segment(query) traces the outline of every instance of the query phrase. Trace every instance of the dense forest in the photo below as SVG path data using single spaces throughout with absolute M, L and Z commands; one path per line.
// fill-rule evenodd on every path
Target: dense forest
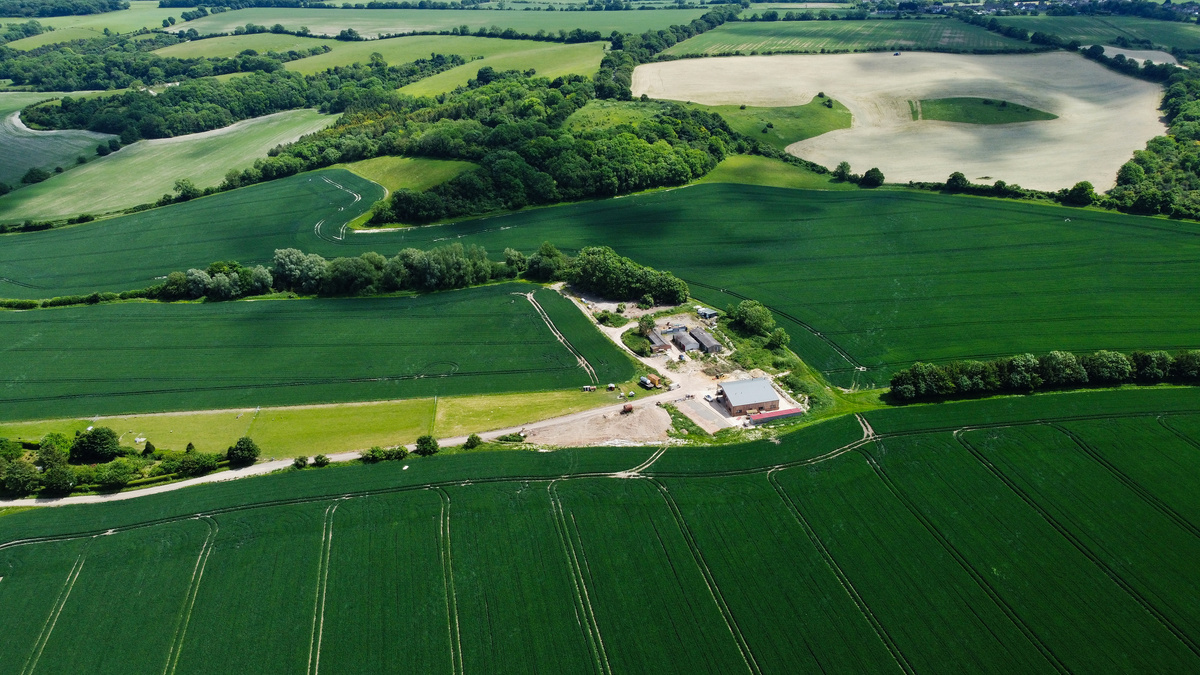
M 127 9 L 131 6 L 127 0 L 0 0 L 0 16 L 9 17 L 46 17 L 95 14 Z
M 155 95 L 147 91 L 133 90 L 114 96 L 91 98 L 64 97 L 58 106 L 36 106 L 25 109 L 22 115 L 26 123 L 49 129 L 84 129 L 119 135 L 123 144 L 143 139 L 163 138 L 220 128 L 241 120 L 299 108 L 319 108 L 325 112 L 342 112 L 358 101 L 386 100 L 395 89 L 422 78 L 465 63 L 461 57 L 434 55 L 430 58 L 399 66 L 390 66 L 380 58 L 368 65 L 358 64 L 307 76 L 284 70 L 260 71 L 224 82 L 213 78 L 189 80 Z

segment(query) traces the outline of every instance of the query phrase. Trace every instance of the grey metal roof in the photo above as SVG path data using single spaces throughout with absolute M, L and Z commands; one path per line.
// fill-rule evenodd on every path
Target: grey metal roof
M 673 340 L 684 350 L 690 350 L 699 349 L 699 344 L 696 340 L 686 333 L 677 333 L 672 336 Z
M 663 337 L 656 331 L 651 331 L 647 336 L 652 345 L 657 346 L 664 346 L 667 344 Z
M 701 345 L 707 349 L 713 347 L 721 348 L 721 344 L 715 338 L 702 328 L 695 328 L 690 331 L 691 336 L 697 340 Z
M 720 385 L 731 407 L 764 403 L 778 400 L 779 396 L 766 378 L 754 378 L 756 379 L 724 382 Z

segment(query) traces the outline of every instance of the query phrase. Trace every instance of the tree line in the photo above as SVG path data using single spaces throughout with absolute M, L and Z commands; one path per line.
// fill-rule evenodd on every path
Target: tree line
M 130 5 L 127 0 L 0 0 L 0 16 L 11 17 L 48 17 L 96 14 L 129 9 Z
M 1067 389 L 1091 386 L 1115 386 L 1128 383 L 1155 384 L 1169 382 L 1181 384 L 1200 384 L 1200 351 L 1183 350 L 1173 355 L 1165 351 L 1135 351 L 1127 355 L 1116 351 L 1101 350 L 1081 357 L 1070 352 L 1054 351 L 1039 357 L 1029 353 L 987 361 L 953 361 L 945 364 L 915 363 L 908 368 L 894 373 L 890 382 L 890 396 L 895 402 L 934 401 L 983 396 L 1000 393 L 1029 393 L 1040 390 Z
M 42 34 L 43 33 L 54 29 L 50 27 L 45 27 L 35 20 L 31 20 L 23 23 L 8 23 L 0 27 L 0 46 L 10 42 Z
M 84 129 L 119 135 L 122 143 L 128 144 L 144 138 L 163 138 L 220 128 L 241 120 L 299 108 L 316 107 L 325 112 L 342 112 L 361 100 L 386 98 L 387 93 L 406 84 L 466 63 L 460 56 L 435 56 L 399 66 L 390 66 L 380 58 L 371 63 L 337 67 L 312 75 L 303 75 L 285 70 L 261 71 L 227 81 L 205 78 L 187 81 L 155 95 L 147 91 L 135 90 L 113 96 L 90 98 L 64 97 L 58 106 L 46 105 L 27 107 L 22 113 L 24 122 L 46 129 Z

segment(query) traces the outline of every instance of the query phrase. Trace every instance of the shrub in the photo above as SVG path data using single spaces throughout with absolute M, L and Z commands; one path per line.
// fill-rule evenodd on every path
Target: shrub
M 481 438 L 478 434 L 472 433 L 467 438 L 462 447 L 469 450 L 480 446 L 483 442 Z
M 41 479 L 45 491 L 54 494 L 65 494 L 70 493 L 73 488 L 77 483 L 76 473 L 65 462 L 52 466 L 43 473 Z
M 137 469 L 125 459 L 118 459 L 98 467 L 96 471 L 95 481 L 104 489 L 121 489 L 137 477 Z
M 0 460 L 5 461 L 11 461 L 16 460 L 22 457 L 24 453 L 24 449 L 20 442 L 14 441 L 4 438 L 0 438 Z
M 736 305 L 730 305 L 727 311 L 729 318 L 737 325 L 754 334 L 763 335 L 768 335 L 775 329 L 775 320 L 770 310 L 756 300 L 745 300 Z
M 331 461 L 328 456 L 323 454 L 319 454 L 313 458 L 312 463 L 313 466 L 319 468 L 323 468 L 329 465 Z
M 308 457 L 304 456 L 300 456 L 293 459 L 293 468 L 298 470 L 307 468 L 309 462 Z
M 786 348 L 790 343 L 790 337 L 784 329 L 780 327 L 775 329 L 771 333 L 765 345 L 766 348 L 772 350 Z
M 19 496 L 28 495 L 38 490 L 41 485 L 41 478 L 36 468 L 27 461 L 18 459 L 9 463 L 5 472 L 4 481 L 4 486 L 7 491 Z
M 397 447 L 384 450 L 384 460 L 403 460 L 409 455 L 408 450 L 402 446 Z
M 360 460 L 366 463 L 376 463 L 384 460 L 384 452 L 381 447 L 375 446 L 361 453 Z
M 250 437 L 240 437 L 236 444 L 227 449 L 227 458 L 231 464 L 238 465 L 246 465 L 253 464 L 258 458 L 260 454 L 260 449 Z
M 71 462 L 77 464 L 110 462 L 119 456 L 120 450 L 118 435 L 111 429 L 107 427 L 96 427 L 90 430 L 80 433 L 75 439 L 69 451 L 69 458 Z
M 866 171 L 859 181 L 860 186 L 868 188 L 872 188 L 882 186 L 885 180 L 884 174 L 878 168 L 874 167 Z
M 430 435 L 423 435 L 417 439 L 416 445 L 414 450 L 414 454 L 423 457 L 431 456 L 439 451 L 438 443 L 434 437 Z
M 519 433 L 511 433 L 503 435 L 497 437 L 496 440 L 500 442 L 513 443 L 519 443 L 524 442 L 524 437 Z

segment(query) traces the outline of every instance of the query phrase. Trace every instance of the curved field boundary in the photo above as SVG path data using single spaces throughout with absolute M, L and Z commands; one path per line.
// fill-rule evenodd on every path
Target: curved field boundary
M 570 342 L 559 330 L 555 325 L 549 316 L 534 297 L 534 292 L 530 292 L 522 295 L 524 295 L 532 305 L 549 329 L 577 360 L 579 367 L 585 370 L 590 378 L 592 384 L 599 384 L 599 380 L 593 367 L 588 361 Z

